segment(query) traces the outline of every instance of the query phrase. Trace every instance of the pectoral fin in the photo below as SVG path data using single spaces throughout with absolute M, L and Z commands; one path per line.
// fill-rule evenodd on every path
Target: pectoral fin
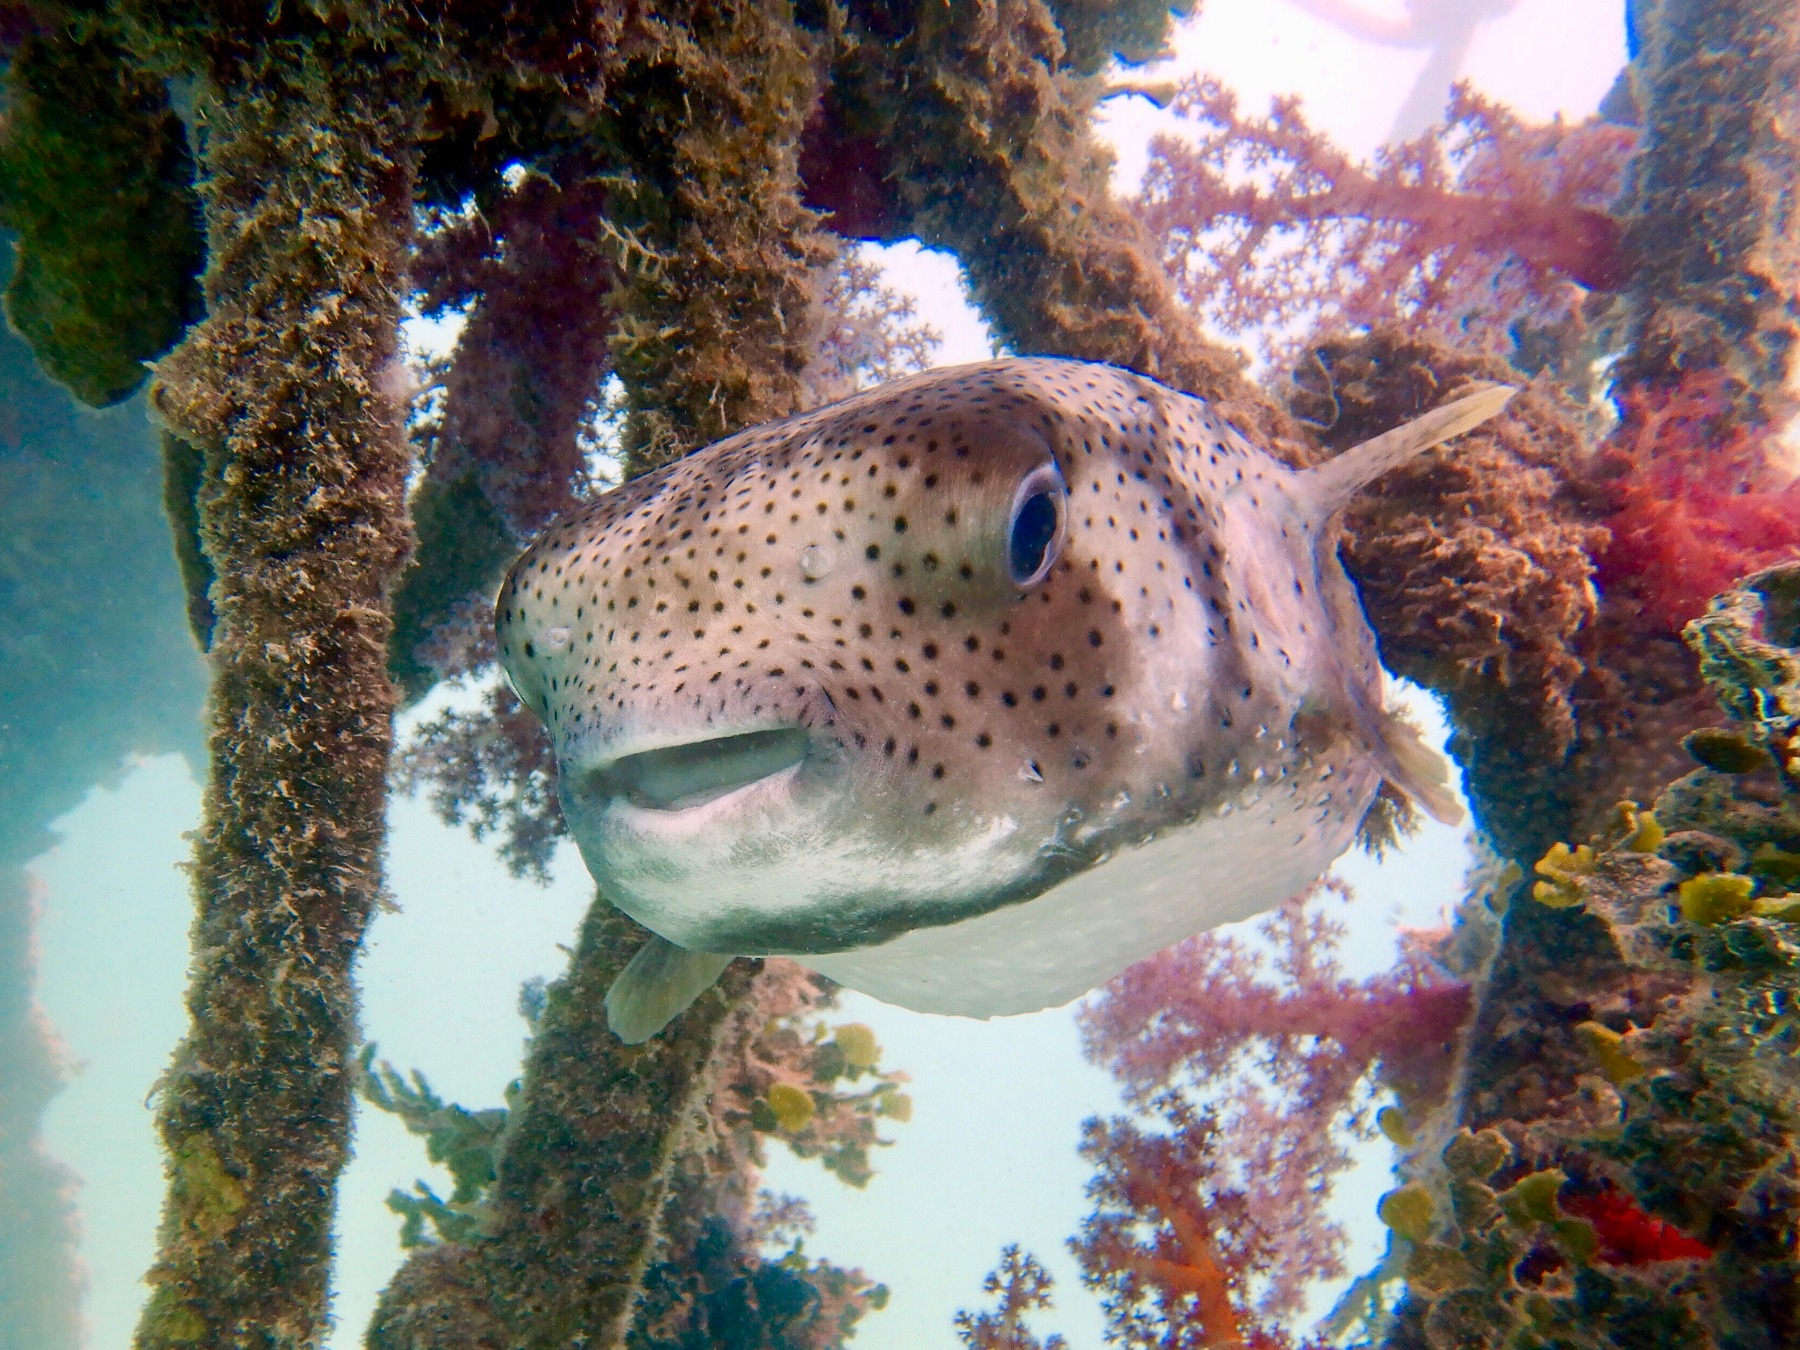
M 1464 813 L 1451 788 L 1449 763 L 1445 757 L 1425 744 L 1417 728 L 1385 710 L 1377 716 L 1379 740 L 1378 754 L 1384 777 L 1408 796 L 1432 819 L 1447 825 L 1460 824 Z
M 639 1044 L 655 1036 L 717 980 L 734 957 L 687 950 L 654 934 L 612 983 L 605 1000 L 609 1026 L 625 1044 Z

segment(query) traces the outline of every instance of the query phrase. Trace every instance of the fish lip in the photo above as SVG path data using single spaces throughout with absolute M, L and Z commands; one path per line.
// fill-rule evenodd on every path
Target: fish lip
M 610 804 L 671 819 L 707 807 L 758 788 L 783 775 L 792 776 L 812 754 L 812 739 L 807 729 L 793 722 L 767 726 L 742 728 L 680 740 L 669 740 L 620 753 L 587 771 L 585 789 Z

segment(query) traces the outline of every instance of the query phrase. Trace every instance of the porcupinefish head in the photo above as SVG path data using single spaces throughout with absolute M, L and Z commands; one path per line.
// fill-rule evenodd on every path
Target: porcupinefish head
M 1064 1003 L 1172 941 L 1268 908 L 1312 882 L 1349 844 L 1384 779 L 1440 817 L 1456 812 L 1442 763 L 1384 711 L 1374 639 L 1334 548 L 1332 517 L 1353 492 L 1383 469 L 1494 414 L 1512 391 L 1492 385 L 1310 471 L 1291 471 L 1222 422 L 1203 402 L 1121 369 L 1066 360 L 1013 359 L 927 372 L 730 438 L 605 494 L 554 524 L 514 565 L 497 600 L 499 652 L 514 689 L 549 729 L 566 821 L 602 893 L 657 935 L 617 981 L 608 1002 L 613 1028 L 630 1041 L 653 1035 L 739 954 L 784 954 L 882 1000 L 929 1011 L 991 1017 Z

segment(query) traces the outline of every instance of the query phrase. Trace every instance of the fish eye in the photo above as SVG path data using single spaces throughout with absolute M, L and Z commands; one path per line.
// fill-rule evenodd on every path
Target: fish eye
M 1015 491 L 1008 525 L 1008 556 L 1011 579 L 1021 589 L 1035 585 L 1047 574 L 1059 551 L 1064 527 L 1066 486 L 1058 467 L 1053 462 L 1038 467 L 1026 476 Z

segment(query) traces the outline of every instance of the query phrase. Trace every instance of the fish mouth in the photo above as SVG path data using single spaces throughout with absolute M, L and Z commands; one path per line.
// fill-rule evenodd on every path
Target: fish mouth
M 643 810 L 674 813 L 706 805 L 794 768 L 806 758 L 809 738 L 805 728 L 790 726 L 730 734 L 655 748 L 622 756 L 594 774 L 594 785 L 604 796 L 619 799 Z

